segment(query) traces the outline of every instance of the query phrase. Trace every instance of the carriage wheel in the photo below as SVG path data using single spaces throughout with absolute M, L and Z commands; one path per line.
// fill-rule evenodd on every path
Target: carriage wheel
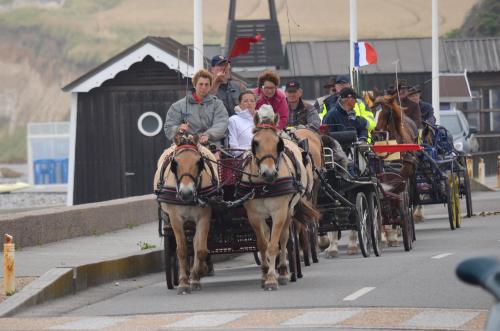
M 358 192 L 356 196 L 357 224 L 358 238 L 361 251 L 364 257 L 369 257 L 371 253 L 371 220 L 369 208 L 367 198 L 363 192 Z
M 471 191 L 470 184 L 470 180 L 466 164 L 465 165 L 464 184 L 464 190 L 466 201 L 467 216 L 468 218 L 472 217 L 473 211 L 472 206 Z
M 448 212 L 448 216 L 451 230 L 455 230 L 455 229 L 460 227 L 460 202 L 458 188 L 458 182 L 456 174 L 450 171 L 447 172 L 446 189 L 447 204 Z
M 405 251 L 409 251 L 412 249 L 413 235 L 413 227 L 411 223 L 411 218 L 409 214 L 410 209 L 409 206 L 409 201 L 408 192 L 405 191 L 400 194 L 400 212 L 399 210 L 400 217 L 400 221 L 402 229 L 403 243 Z
M 382 220 L 380 200 L 376 192 L 373 191 L 369 193 L 368 200 L 369 208 L 372 222 L 371 227 L 371 235 L 372 245 L 374 252 L 376 256 L 380 256 L 382 253 L 382 249 L 380 245 L 381 238 Z
M 456 174 L 453 179 L 454 181 L 453 185 L 454 191 L 454 197 L 455 201 L 454 204 L 455 212 L 456 222 L 455 224 L 456 228 L 460 228 L 461 226 L 461 221 L 460 200 L 460 181 L 459 176 L 460 175 Z
M 297 278 L 301 278 L 303 277 L 301 269 L 300 256 L 300 246 L 299 235 L 296 227 L 294 223 L 293 227 L 293 231 L 290 233 L 293 233 L 294 237 L 295 251 L 295 258 L 296 264 Z
M 309 241 L 311 254 L 313 263 L 317 263 L 319 262 L 317 250 L 318 246 L 318 223 L 314 220 L 309 226 Z
M 414 218 L 414 212 L 415 210 L 413 206 L 411 206 L 410 209 L 409 213 L 410 219 L 411 228 L 412 234 L 412 240 L 415 241 L 416 241 L 416 234 Z
M 292 220 L 290 226 L 290 233 L 289 238 L 287 244 L 287 252 L 289 265 L 290 279 L 291 282 L 296 282 L 297 280 L 297 264 L 295 248 L 296 244 L 294 233 L 295 228 Z
M 165 230 L 164 237 L 164 253 L 165 269 L 167 288 L 173 290 L 174 286 L 178 285 L 178 264 L 176 252 L 176 245 L 175 238 L 173 234 L 170 230 Z
M 255 263 L 260 266 L 261 264 L 260 256 L 259 251 L 255 251 L 253 252 Z

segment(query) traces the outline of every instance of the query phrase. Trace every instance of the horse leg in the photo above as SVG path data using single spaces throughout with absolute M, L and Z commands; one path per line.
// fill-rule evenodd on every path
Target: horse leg
M 266 253 L 268 245 L 269 231 L 268 227 L 265 221 L 261 219 L 257 216 L 247 211 L 247 216 L 250 223 L 255 233 L 256 237 L 257 249 L 259 250 L 261 259 L 261 269 L 262 273 L 261 278 L 261 287 L 264 288 L 264 285 L 268 271 L 269 270 L 267 257 Z
M 309 239 L 309 234 L 310 230 L 308 226 L 297 222 L 298 227 L 296 227 L 299 234 L 299 240 L 305 266 L 310 266 L 310 259 L 309 250 L 310 246 Z
M 355 230 L 351 230 L 349 235 L 347 249 L 347 254 L 349 255 L 353 255 L 357 254 L 358 250 L 357 239 L 357 233 Z
M 194 244 L 194 263 L 191 275 L 190 286 L 191 290 L 197 291 L 201 290 L 200 278 L 208 273 L 208 268 L 205 262 L 207 256 L 208 256 L 207 240 L 208 236 L 211 215 L 210 211 L 207 215 L 203 215 L 197 222 L 196 231 L 193 244 Z
M 287 285 L 289 280 L 289 274 L 287 270 L 287 245 L 289 237 L 290 219 L 289 219 L 283 229 L 280 239 L 280 257 L 279 274 L 278 281 L 279 285 Z
M 381 231 L 381 241 L 380 241 L 383 247 L 386 247 L 387 245 L 387 233 L 386 226 L 382 226 Z
M 187 266 L 187 253 L 186 240 L 184 231 L 183 222 L 180 218 L 176 213 L 172 213 L 170 219 L 173 231 L 175 236 L 177 247 L 177 254 L 179 266 L 179 277 L 178 294 L 186 294 L 190 293 L 190 290 L 188 282 L 187 269 L 190 266 Z
M 415 224 L 416 223 L 420 223 L 424 221 L 424 210 L 423 205 L 417 205 L 414 212 L 413 216 Z
M 277 282 L 275 263 L 276 263 L 276 259 L 279 249 L 279 242 L 285 227 L 289 223 L 288 210 L 283 208 L 281 210 L 277 210 L 272 216 L 272 222 L 271 237 L 269 245 L 267 251 L 267 256 L 269 269 L 267 274 L 267 278 L 263 288 L 266 290 L 277 290 L 278 283 Z M 286 246 L 284 248 L 286 251 Z M 288 236 L 286 239 L 288 240 Z
M 390 226 L 386 226 L 387 236 L 388 246 L 391 247 L 398 247 L 399 245 L 398 238 L 398 234 L 397 236 L 398 231 L 395 227 L 394 229 L 393 226 L 389 225 Z
M 330 244 L 329 247 L 327 247 L 325 251 L 327 259 L 328 258 L 333 258 L 338 256 L 338 233 L 335 231 L 331 231 L 327 233 Z

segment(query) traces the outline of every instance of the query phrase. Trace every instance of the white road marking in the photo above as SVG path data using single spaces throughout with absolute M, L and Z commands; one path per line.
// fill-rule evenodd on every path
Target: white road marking
M 344 298 L 343 301 L 353 301 L 366 294 L 371 291 L 375 289 L 375 287 L 364 287 L 357 291 Z
M 187 328 L 216 327 L 231 322 L 240 318 L 246 315 L 245 313 L 214 313 L 212 314 L 199 314 L 190 316 L 182 320 L 176 322 L 164 327 L 169 328 Z
M 282 325 L 291 326 L 321 325 L 334 325 L 343 321 L 350 318 L 360 312 L 362 310 L 356 309 L 348 309 L 344 310 L 331 311 L 333 310 L 306 312 L 290 319 L 280 324 Z
M 404 326 L 416 327 L 421 328 L 444 328 L 448 329 L 462 327 L 466 323 L 476 317 L 480 313 L 476 312 L 454 311 L 426 311 L 420 313 L 408 320 L 403 323 Z
M 98 330 L 115 325 L 115 324 L 123 322 L 129 319 L 125 317 L 90 317 L 88 318 L 82 318 L 75 321 L 66 323 L 61 325 L 57 325 L 50 328 L 50 329 L 55 330 Z
M 445 254 L 441 254 L 431 257 L 433 259 L 440 259 L 454 254 L 452 253 L 443 253 Z

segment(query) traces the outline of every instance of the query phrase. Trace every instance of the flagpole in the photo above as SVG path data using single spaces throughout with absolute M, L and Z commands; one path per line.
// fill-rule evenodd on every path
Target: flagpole
M 350 74 L 351 82 L 355 81 L 354 80 L 353 70 L 356 70 L 354 66 L 354 43 L 357 42 L 357 0 L 350 0 L 350 40 L 349 44 L 350 46 Z
M 439 45 L 438 22 L 438 0 L 432 0 L 432 80 L 432 105 L 434 109 L 434 115 L 436 119 L 436 123 L 439 123 L 440 119 L 440 104 L 439 67 Z
M 203 69 L 203 32 L 202 9 L 202 0 L 194 0 L 194 34 L 193 38 L 194 54 L 194 71 L 195 73 L 201 69 Z

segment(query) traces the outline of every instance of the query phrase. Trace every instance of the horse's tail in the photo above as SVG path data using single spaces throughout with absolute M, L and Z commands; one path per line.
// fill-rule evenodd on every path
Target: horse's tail
M 294 219 L 301 223 L 306 224 L 307 224 L 314 221 L 318 221 L 319 220 L 321 215 L 315 208 L 311 206 L 309 202 L 302 199 L 297 203 L 295 211 L 294 218 Z

